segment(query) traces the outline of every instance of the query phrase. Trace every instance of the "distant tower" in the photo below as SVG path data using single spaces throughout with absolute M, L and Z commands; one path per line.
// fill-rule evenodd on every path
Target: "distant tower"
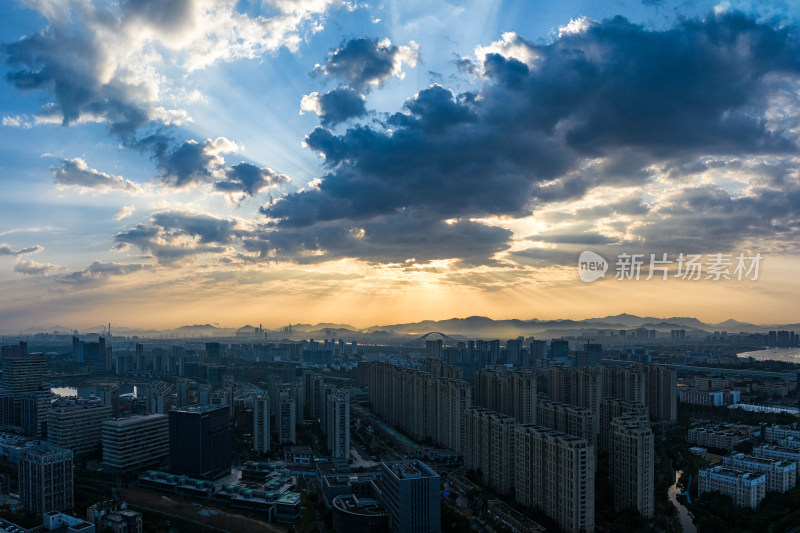
M 112 336 L 111 329 L 111 325 L 109 321 L 108 325 L 108 329 L 107 334 L 109 337 Z

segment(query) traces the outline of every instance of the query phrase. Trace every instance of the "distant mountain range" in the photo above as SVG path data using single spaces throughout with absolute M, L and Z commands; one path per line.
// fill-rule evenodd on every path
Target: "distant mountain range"
M 392 337 L 420 336 L 429 332 L 440 332 L 450 336 L 503 339 L 524 336 L 554 337 L 572 335 L 591 336 L 601 330 L 632 329 L 642 327 L 668 333 L 671 329 L 685 329 L 688 335 L 697 335 L 719 331 L 756 333 L 771 330 L 787 330 L 800 331 L 800 323 L 758 325 L 730 319 L 720 323 L 705 323 L 693 317 L 641 317 L 629 314 L 620 314 L 612 316 L 580 320 L 564 319 L 547 320 L 533 319 L 526 320 L 514 319 L 497 320 L 481 316 L 476 316 L 376 326 L 361 329 L 345 324 L 332 323 L 304 324 L 293 324 L 291 334 L 278 330 L 264 330 L 270 339 L 289 338 L 323 338 L 329 336 L 353 339 L 376 339 Z M 254 331 L 254 326 L 247 325 L 240 328 L 227 328 L 214 324 L 197 324 L 183 326 L 169 330 L 151 330 L 112 326 L 112 333 L 116 335 L 164 338 L 233 337 L 237 335 L 246 336 Z M 72 329 L 59 326 L 45 328 L 31 327 L 19 332 L 7 332 L 11 334 L 27 334 L 60 332 L 69 333 Z M 105 333 L 105 325 L 80 330 L 81 334 Z

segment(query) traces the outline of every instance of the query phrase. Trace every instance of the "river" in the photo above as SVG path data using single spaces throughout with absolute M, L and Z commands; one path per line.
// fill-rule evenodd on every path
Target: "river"
M 756 360 L 771 360 L 787 362 L 800 363 L 800 348 L 766 348 L 768 349 L 745 352 L 737 354 L 738 357 L 751 357 Z
M 682 471 L 676 471 L 675 476 L 675 482 L 668 488 L 668 497 L 678 512 L 679 520 L 683 529 L 684 533 L 697 533 L 697 529 L 692 519 L 692 515 L 685 506 L 678 501 L 677 497 L 681 492 L 677 485 L 681 475 L 682 475 Z

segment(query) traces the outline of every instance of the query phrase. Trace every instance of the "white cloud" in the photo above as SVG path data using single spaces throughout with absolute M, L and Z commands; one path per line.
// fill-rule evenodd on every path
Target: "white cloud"
M 482 64 L 488 54 L 497 54 L 507 58 L 513 58 L 526 64 L 530 67 L 534 67 L 538 62 L 540 57 L 532 45 L 520 36 L 514 32 L 504 32 L 499 40 L 493 42 L 486 46 L 476 46 L 474 53 L 480 64 Z
M 131 216 L 136 210 L 134 206 L 124 206 L 115 213 L 114 219 L 118 221 L 122 220 Z
M 64 186 L 71 186 L 103 192 L 108 192 L 112 190 L 121 190 L 135 194 L 141 192 L 141 187 L 137 184 L 120 176 L 109 174 L 90 168 L 82 158 L 63 159 L 60 166 L 51 168 L 51 172 L 57 185 Z

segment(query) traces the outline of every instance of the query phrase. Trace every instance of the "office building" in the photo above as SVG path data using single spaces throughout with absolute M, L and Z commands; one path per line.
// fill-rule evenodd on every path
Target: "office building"
M 111 406 L 102 406 L 98 403 L 80 402 L 72 405 L 60 405 L 56 402 L 55 407 L 47 411 L 47 420 L 48 440 L 55 446 L 71 450 L 75 457 L 80 457 L 91 454 L 99 449 L 102 439 L 102 426 L 103 422 L 112 418 Z
M 736 506 L 756 509 L 765 496 L 766 492 L 766 475 L 729 469 L 722 466 L 718 466 L 698 471 L 698 494 L 714 491 L 731 496 Z
M 2 357 L 2 388 L 12 393 L 14 397 L 14 406 L 15 414 L 14 419 L 15 425 L 20 425 L 20 415 L 21 393 L 39 390 L 42 386 L 42 381 L 46 371 L 45 359 L 43 355 L 31 354 L 25 354 L 21 348 L 11 353 L 5 353 Z
M 514 476 L 515 498 L 521 505 L 537 508 L 557 523 L 564 532 L 594 532 L 595 469 L 596 465 L 595 447 L 584 439 L 537 425 L 517 424 L 514 431 Z
M 227 407 L 217 407 L 206 405 L 197 405 L 183 408 L 172 409 L 169 413 L 169 457 L 170 469 L 173 473 L 186 475 L 193 478 L 214 479 L 229 473 L 231 464 L 231 435 Z
M 12 392 L 5 390 L 0 390 L 0 428 L 7 429 L 15 425 L 15 419 L 14 396 Z
M 797 463 L 794 461 L 751 456 L 741 453 L 730 456 L 723 457 L 722 464 L 723 466 L 732 470 L 739 470 L 766 475 L 766 491 L 783 493 L 795 487 L 797 479 Z
M 268 453 L 270 450 L 270 403 L 269 398 L 265 393 L 260 393 L 254 398 L 253 413 L 253 450 L 262 453 Z
M 609 476 L 613 489 L 615 507 L 617 511 L 635 507 L 644 518 L 652 518 L 654 510 L 654 440 L 647 415 L 624 415 L 612 419 L 610 431 L 609 466 Z
M 158 414 L 138 415 L 111 420 L 107 420 L 102 423 L 102 438 L 103 470 L 110 472 L 125 472 L 142 468 L 159 463 L 167 458 L 169 451 L 169 420 L 167 415 Z
M 345 391 L 339 391 L 328 398 L 328 406 L 327 421 L 328 425 L 327 438 L 328 449 L 334 462 L 345 463 L 349 462 L 350 458 L 350 403 L 349 394 Z
M 210 385 L 206 384 L 199 384 L 198 387 L 198 403 L 201 405 L 211 405 L 211 397 L 213 393 L 213 389 Z
M 177 407 L 187 407 L 190 403 L 190 380 L 183 378 L 178 380 L 177 379 L 176 387 L 177 391 L 176 398 Z
M 51 405 L 52 393 L 49 391 L 32 391 L 22 393 L 20 407 L 21 423 L 22 431 L 28 435 L 39 437 L 42 435 L 42 430 L 46 423 L 47 412 Z
M 104 383 L 96 386 L 96 395 L 100 398 L 101 404 L 112 408 L 112 416 L 116 418 L 119 416 L 119 389 L 118 385 L 111 383 Z
M 43 441 L 37 445 L 26 448 L 19 459 L 19 495 L 25 506 L 27 512 L 37 516 L 41 516 L 52 511 L 67 511 L 73 508 L 73 453 Z
M 439 533 L 441 529 L 441 511 L 440 476 L 420 461 L 381 462 L 383 500 L 388 516 L 389 530 L 395 533 Z

